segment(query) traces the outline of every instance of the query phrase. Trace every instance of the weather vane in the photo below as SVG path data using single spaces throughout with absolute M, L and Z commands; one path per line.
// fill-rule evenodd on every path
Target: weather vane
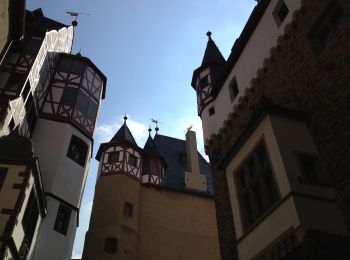
M 72 11 L 67 11 L 66 13 L 70 15 L 71 16 L 76 17 L 74 21 L 72 21 L 72 25 L 75 27 L 76 27 L 78 23 L 77 24 L 77 19 L 79 15 L 90 15 L 89 13 L 85 13 Z
M 191 126 L 187 127 L 187 131 L 185 129 L 185 133 L 186 132 L 190 131 L 192 129 L 193 125 L 194 124 L 190 125 Z
M 151 122 L 156 124 L 156 127 L 155 130 L 157 134 L 159 130 L 158 124 L 162 124 L 163 123 L 159 122 L 159 120 L 151 118 Z

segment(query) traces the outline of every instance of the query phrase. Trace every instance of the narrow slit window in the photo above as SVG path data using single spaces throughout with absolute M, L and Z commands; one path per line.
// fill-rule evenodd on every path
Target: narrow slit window
M 67 231 L 68 231 L 71 213 L 72 209 L 68 207 L 61 203 L 59 206 L 54 226 L 54 230 L 64 235 L 67 235 Z
M 284 21 L 287 16 L 289 12 L 289 10 L 286 4 L 283 0 L 280 0 L 277 4 L 273 12 L 273 16 L 277 26 L 279 27 Z

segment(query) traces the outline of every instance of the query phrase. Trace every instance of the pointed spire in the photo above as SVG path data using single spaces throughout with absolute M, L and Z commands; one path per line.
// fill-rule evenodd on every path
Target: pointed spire
M 157 150 L 156 146 L 152 137 L 151 136 L 150 134 L 145 144 L 144 149 L 143 149 L 145 153 L 159 155 L 158 151 Z
M 208 37 L 208 41 L 204 56 L 202 62 L 201 66 L 205 66 L 211 64 L 222 64 L 226 63 L 226 60 L 225 59 L 218 48 L 214 42 L 211 37 L 212 34 L 209 30 L 206 34 Z
M 111 142 L 122 140 L 128 141 L 133 144 L 137 145 L 137 144 L 133 136 L 126 123 L 127 119 L 126 113 L 123 119 L 124 119 L 124 123 L 120 128 L 118 131 L 110 141 Z

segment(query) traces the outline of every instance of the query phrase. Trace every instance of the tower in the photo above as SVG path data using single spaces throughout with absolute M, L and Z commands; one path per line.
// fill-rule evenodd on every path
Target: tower
M 196 92 L 197 96 L 197 103 L 198 115 L 202 118 L 202 123 L 206 125 L 205 130 L 206 132 L 209 127 L 215 124 L 215 107 L 211 104 L 215 98 L 225 69 L 226 61 L 220 51 L 211 37 L 212 33 L 208 31 L 207 33 L 208 39 L 207 45 L 205 51 L 201 65 L 193 73 L 192 80 L 191 84 Z
M 14 148 L 12 161 L 16 161 L 15 154 L 18 153 L 18 161 L 22 162 L 22 152 L 15 139 L 5 138 L 15 132 L 31 144 L 31 149 L 19 176 L 23 177 L 23 185 L 14 185 L 21 191 L 10 219 L 2 218 L 0 224 L 10 230 L 14 230 L 13 235 L 7 231 L 1 236 L 8 242 L 15 241 L 15 245 L 4 243 L 0 251 L 2 255 L 5 247 L 10 246 L 11 254 L 15 257 L 38 259 L 70 259 L 76 229 L 78 225 L 79 211 L 82 195 L 87 175 L 92 148 L 93 136 L 100 102 L 104 98 L 106 86 L 106 76 L 86 57 L 71 54 L 74 31 L 73 26 L 67 26 L 44 16 L 42 10 L 25 11 L 25 1 L 20 1 L 12 6 L 16 12 L 10 15 L 14 18 L 14 37 L 1 55 L 0 78 L 0 136 L 12 142 Z M 14 177 L 12 164 L 3 166 L 2 172 L 12 172 L 12 174 L 3 174 L 4 182 L 9 184 Z M 11 145 L 3 141 L 1 150 Z M 40 213 L 33 211 L 37 202 Z M 25 28 L 23 38 L 17 35 Z M 21 220 L 23 228 L 17 228 Z
M 83 259 L 137 259 L 137 250 L 139 214 L 140 184 L 142 173 L 142 149 L 138 147 L 126 123 L 128 117 L 124 116 L 124 123 L 118 131 L 108 143 L 101 144 L 96 156 L 96 159 L 100 162 L 91 218 L 88 233 L 87 231 L 84 248 Z M 148 181 L 152 176 L 149 171 L 146 176 Z
M 83 260 L 102 259 L 175 259 L 181 257 L 185 259 L 218 259 L 219 255 L 214 205 L 212 197 L 212 188 L 210 167 L 197 151 L 194 132 L 187 133 L 186 141 L 161 135 L 157 132 L 153 139 L 149 128 L 149 135 L 143 149 L 138 147 L 126 123 L 126 116 L 124 123 L 112 139 L 107 143 L 101 144 L 96 159 L 100 162 L 89 228 L 86 234 L 83 256 Z

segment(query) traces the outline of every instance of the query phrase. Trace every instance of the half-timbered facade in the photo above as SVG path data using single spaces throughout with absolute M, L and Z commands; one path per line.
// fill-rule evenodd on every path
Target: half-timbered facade
M 345 162 L 350 153 L 341 145 L 349 142 L 348 128 L 341 123 L 348 119 L 349 73 L 348 47 L 349 35 L 349 2 L 340 0 L 305 1 L 299 0 L 262 0 L 257 2 L 241 34 L 234 44 L 226 62 L 208 33 L 209 38 L 203 60 L 212 60 L 206 65 L 202 65 L 193 72 L 192 85 L 199 98 L 198 107 L 199 115 L 202 119 L 205 147 L 213 168 L 213 178 L 220 244 L 221 259 L 346 259 L 349 255 L 349 179 L 347 174 L 350 166 Z M 212 65 L 221 63 L 216 81 L 204 79 L 208 75 L 211 80 Z M 212 84 L 209 93 L 203 94 L 201 83 L 203 79 L 203 86 Z
M 9 240 L 12 244 L 10 249 L 13 259 L 26 259 L 27 255 L 34 259 L 68 259 L 71 255 L 74 240 L 75 232 L 79 222 L 79 210 L 92 151 L 93 136 L 101 100 L 105 98 L 106 78 L 100 70 L 86 57 L 71 54 L 74 31 L 73 26 L 67 26 L 45 17 L 40 9 L 25 12 L 23 4 L 21 11 L 24 16 L 21 25 L 25 30 L 24 37 L 13 38 L 6 51 L 1 53 L 0 76 L 0 136 L 5 137 L 15 131 L 20 135 L 27 138 L 32 144 L 32 149 L 37 159 L 37 166 L 41 173 L 41 182 L 44 190 L 45 214 L 41 214 L 37 222 L 38 226 L 32 225 L 30 231 L 31 235 L 24 238 L 32 243 L 27 243 L 25 250 L 19 241 L 23 238 L 13 237 L 15 245 Z M 12 210 L 14 216 L 20 219 L 21 213 L 25 203 Z M 6 237 L 11 240 L 11 233 L 6 231 Z M 14 153 L 21 154 L 19 146 Z M 30 195 L 31 201 L 35 201 L 35 196 Z M 24 194 L 18 196 L 23 199 Z M 5 247 L 6 242 L 0 251 Z
M 212 198 L 211 173 L 209 166 L 197 151 L 194 132 L 188 133 L 186 142 L 181 140 L 156 134 L 153 139 L 150 133 L 143 149 L 138 147 L 126 123 L 126 116 L 125 122 L 109 142 L 101 144 L 96 158 L 100 163 L 89 229 L 86 235 L 83 255 L 82 259 L 179 259 L 218 259 L 219 253 L 214 205 Z

